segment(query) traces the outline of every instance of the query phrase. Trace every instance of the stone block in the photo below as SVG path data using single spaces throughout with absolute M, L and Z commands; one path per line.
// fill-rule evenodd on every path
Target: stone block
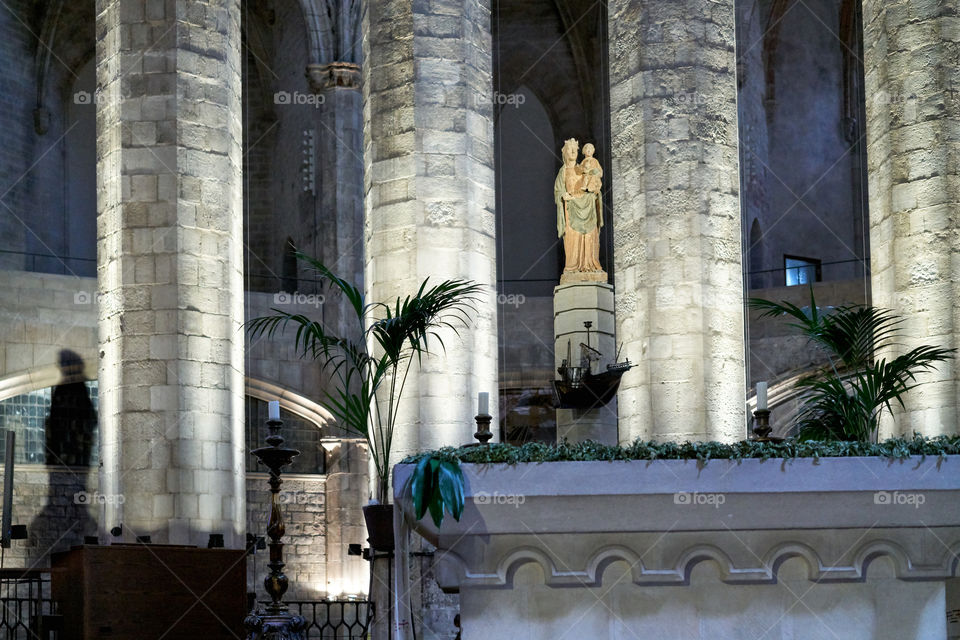
M 554 309 L 556 314 L 558 310 L 585 309 L 593 309 L 597 308 L 612 311 L 614 296 L 612 285 L 601 283 L 583 283 L 579 284 L 558 285 L 554 291 Z

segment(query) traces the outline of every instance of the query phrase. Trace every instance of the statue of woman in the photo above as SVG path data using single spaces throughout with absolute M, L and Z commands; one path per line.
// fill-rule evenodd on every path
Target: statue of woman
M 602 202 L 599 186 L 598 173 L 591 164 L 587 166 L 587 172 L 577 164 L 579 145 L 575 139 L 567 139 L 562 149 L 563 166 L 560 170 L 555 183 L 554 192 L 557 209 L 557 221 L 558 237 L 563 237 L 565 260 L 565 265 L 560 284 L 572 282 L 606 282 L 607 276 L 599 262 L 599 229 L 603 226 Z

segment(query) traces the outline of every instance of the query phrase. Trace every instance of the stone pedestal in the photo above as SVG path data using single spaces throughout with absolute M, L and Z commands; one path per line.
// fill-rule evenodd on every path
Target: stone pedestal
M 567 283 L 554 288 L 555 367 L 560 367 L 565 359 L 569 359 L 570 366 L 580 366 L 583 350 L 581 344 L 588 344 L 588 332 L 583 323 L 591 322 L 589 333 L 589 346 L 601 353 L 600 359 L 591 363 L 591 372 L 596 373 L 605 370 L 606 365 L 615 361 L 616 355 L 614 308 L 614 291 L 612 285 L 596 282 Z M 617 444 L 618 436 L 616 399 L 605 406 L 589 410 L 557 409 L 557 441 L 565 438 L 572 442 L 592 440 L 609 444 Z

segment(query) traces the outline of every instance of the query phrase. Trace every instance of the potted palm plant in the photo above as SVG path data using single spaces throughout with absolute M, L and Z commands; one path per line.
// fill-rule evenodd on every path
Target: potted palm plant
M 884 411 L 891 411 L 893 401 L 903 406 L 902 395 L 920 384 L 916 377 L 918 373 L 934 369 L 936 364 L 953 357 L 955 350 L 922 345 L 890 360 L 876 357 L 876 352 L 894 344 L 902 319 L 888 310 L 866 305 L 851 305 L 818 309 L 811 287 L 809 307 L 801 307 L 785 301 L 780 303 L 758 298 L 750 299 L 752 308 L 764 311 L 763 316 L 788 316 L 794 321 L 789 324 L 824 349 L 828 357 L 827 365 L 800 380 L 797 385 L 807 391 L 797 422 L 799 438 L 807 440 L 839 440 L 867 442 L 876 437 L 881 416 Z
M 457 334 L 459 329 L 466 326 L 481 288 L 475 283 L 461 279 L 447 280 L 431 286 L 426 279 L 414 295 L 398 299 L 392 304 L 366 301 L 362 292 L 354 285 L 340 278 L 319 261 L 298 251 L 296 257 L 307 263 L 342 296 L 357 322 L 355 336 L 336 335 L 320 322 L 299 314 L 273 309 L 274 314 L 250 320 L 249 329 L 253 335 L 271 337 L 292 325 L 296 329 L 295 347 L 301 357 L 314 359 L 333 374 L 334 388 L 322 390 L 320 402 L 336 419 L 342 429 L 366 438 L 376 474 L 375 499 L 364 509 L 373 548 L 392 549 L 392 507 L 389 503 L 391 452 L 400 399 L 414 362 L 418 364 L 434 345 L 444 346 L 438 330 L 446 328 Z

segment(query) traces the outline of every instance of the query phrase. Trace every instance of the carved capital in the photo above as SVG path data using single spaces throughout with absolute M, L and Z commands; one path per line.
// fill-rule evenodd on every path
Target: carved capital
M 331 88 L 338 88 L 359 89 L 361 74 L 359 65 L 347 62 L 335 62 L 327 64 L 308 64 L 306 72 L 312 91 L 317 92 Z

